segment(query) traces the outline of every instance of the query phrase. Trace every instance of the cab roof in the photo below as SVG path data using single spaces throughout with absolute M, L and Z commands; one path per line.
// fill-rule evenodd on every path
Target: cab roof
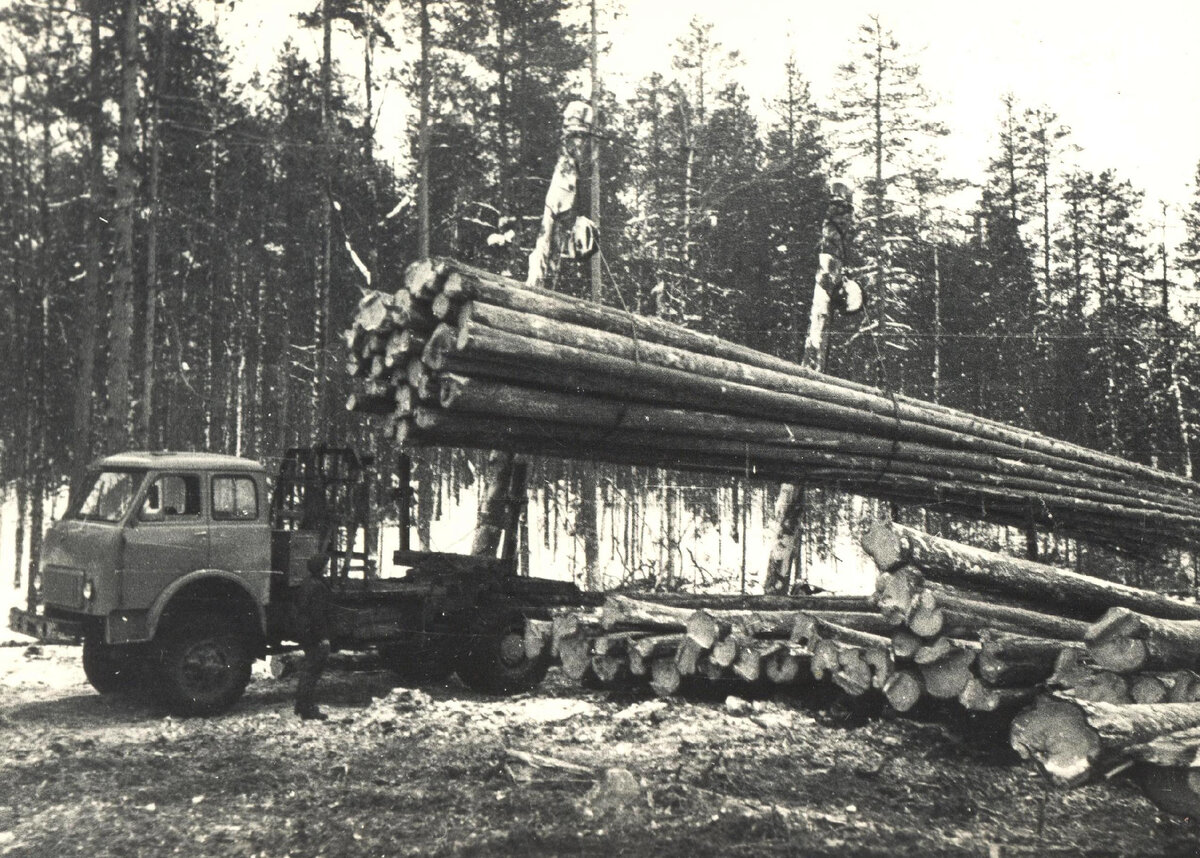
M 264 470 L 263 466 L 256 461 L 228 455 L 198 452 L 142 451 L 129 451 L 101 458 L 93 463 L 92 467 L 97 469 L 110 468 L 137 468 L 156 469 L 250 471 L 260 472 Z

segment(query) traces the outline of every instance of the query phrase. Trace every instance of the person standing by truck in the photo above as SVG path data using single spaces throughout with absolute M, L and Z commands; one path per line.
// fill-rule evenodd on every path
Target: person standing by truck
M 300 585 L 297 602 L 295 635 L 304 652 L 298 680 L 294 712 L 305 720 L 327 720 L 328 716 L 319 709 L 315 700 L 317 685 L 331 651 L 329 617 L 331 608 L 330 591 L 323 578 L 329 559 L 328 554 L 318 554 L 309 559 L 307 566 L 309 575 Z

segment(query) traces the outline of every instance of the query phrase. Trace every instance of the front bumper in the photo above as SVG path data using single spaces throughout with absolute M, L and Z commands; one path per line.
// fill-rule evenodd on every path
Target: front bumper
M 85 634 L 85 622 L 81 619 L 54 618 L 37 615 L 19 608 L 12 608 L 9 617 L 9 627 L 12 631 L 33 637 L 45 643 L 60 644 L 75 644 L 80 642 Z

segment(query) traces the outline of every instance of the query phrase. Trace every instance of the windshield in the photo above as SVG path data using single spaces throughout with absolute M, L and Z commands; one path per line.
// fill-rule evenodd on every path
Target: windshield
M 116 522 L 123 518 L 131 504 L 144 476 L 144 471 L 103 471 L 89 474 L 83 495 L 84 499 L 70 518 L 89 521 Z

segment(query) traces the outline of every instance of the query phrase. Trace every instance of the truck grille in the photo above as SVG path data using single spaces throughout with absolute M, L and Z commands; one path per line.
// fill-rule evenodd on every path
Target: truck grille
M 42 603 L 75 609 L 84 607 L 83 591 L 84 571 L 64 567 L 48 566 L 43 569 L 43 580 Z

